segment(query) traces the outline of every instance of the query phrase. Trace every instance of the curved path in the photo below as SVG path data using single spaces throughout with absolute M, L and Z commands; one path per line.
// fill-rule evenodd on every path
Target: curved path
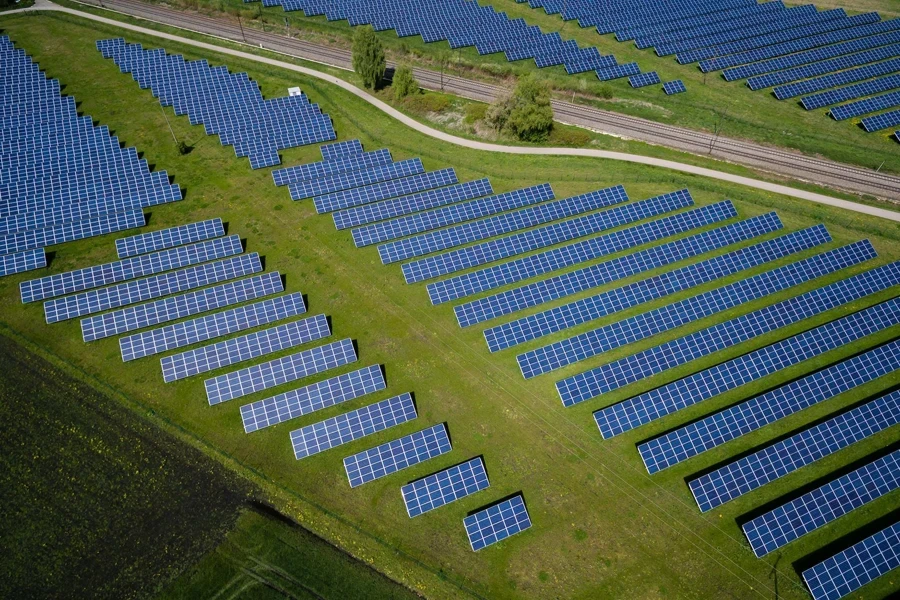
M 46 0 L 38 0 L 33 7 L 11 11 L 4 14 L 40 10 L 48 10 L 66 13 L 123 29 L 203 49 L 300 73 L 335 85 L 373 105 L 403 124 L 424 134 L 448 143 L 476 150 L 514 154 L 594 157 L 659 167 L 734 183 L 795 198 L 832 206 L 900 222 L 900 213 L 880 208 L 843 200 L 778 184 L 673 161 L 638 155 L 591 149 L 505 146 L 461 138 L 432 128 L 409 117 L 359 88 L 339 78 L 309 68 L 208 43 L 194 40 L 54 5 Z

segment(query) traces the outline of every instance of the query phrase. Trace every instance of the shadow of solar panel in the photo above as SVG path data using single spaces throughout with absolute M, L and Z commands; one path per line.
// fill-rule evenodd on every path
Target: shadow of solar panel
M 410 393 L 405 393 L 398 396 L 345 413 L 291 432 L 291 441 L 296 459 L 301 459 L 347 443 L 417 418 L 416 409 Z
M 204 382 L 209 404 L 213 405 L 293 381 L 333 368 L 354 362 L 358 359 L 352 342 L 349 338 L 333 343 L 304 351 L 210 379 Z
M 593 415 L 604 439 L 615 436 L 722 393 L 815 357 L 892 326 L 900 321 L 900 300 L 891 300 L 775 343 L 598 411 Z
M 809 236 L 808 229 L 723 255 L 599 294 L 575 301 L 486 330 L 484 334 L 490 351 L 494 352 L 588 322 L 626 309 L 716 280 L 790 255 L 830 241 L 830 236 L 819 237 Z
M 343 462 L 351 487 L 357 487 L 365 483 L 370 482 L 451 451 L 451 444 L 446 429 L 442 423 L 345 458 Z
M 835 600 L 843 597 L 875 579 L 900 566 L 900 523 L 896 523 L 809 569 L 803 571 L 802 576 L 815 600 Z
M 639 445 L 638 450 L 649 473 L 654 473 L 689 459 L 701 453 L 744 435 L 804 409 L 839 395 L 897 370 L 900 366 L 900 341 L 895 341 L 849 359 L 722 411 L 711 416 Z
M 748 341 L 765 333 L 781 328 L 894 285 L 899 266 L 893 264 L 881 267 L 766 307 L 703 330 L 584 373 L 557 382 L 557 390 L 567 406 L 637 381 L 714 352 Z M 648 359 L 653 361 L 628 372 L 627 377 L 621 373 Z M 871 258 L 859 255 L 857 263 Z
M 490 484 L 481 458 L 474 458 L 469 461 L 449 468 L 402 486 L 401 492 L 409 517 L 412 518 L 487 488 Z
M 457 183 L 457 177 L 454 169 L 450 168 L 410 176 L 316 197 L 314 201 L 317 213 L 321 214 L 365 204 Z
M 473 551 L 477 551 L 531 527 L 531 522 L 521 494 L 512 498 L 471 515 L 464 519 L 464 525 Z
M 118 258 L 124 258 L 157 251 L 219 237 L 225 235 L 224 225 L 220 218 L 211 219 L 129 237 L 119 239 L 115 241 Z
M 383 264 L 388 264 L 508 233 L 566 218 L 613 205 L 627 202 L 628 198 L 622 185 L 565 199 L 552 201 L 448 228 L 425 233 L 409 238 L 380 245 L 378 250 Z
M 896 451 L 828 483 L 745 524 L 743 528 L 758 558 L 781 547 L 810 532 L 816 530 L 856 509 L 876 500 L 900 487 L 900 451 Z
M 624 320 L 613 323 L 519 355 L 517 361 L 524 377 L 528 379 L 599 354 L 725 311 L 837 271 L 874 257 L 874 251 L 868 243 L 840 248 L 732 283 Z
M 542 227 L 407 263 L 402 265 L 405 281 L 410 284 L 444 275 L 589 235 L 693 205 L 693 201 L 687 189 L 671 193 Z
M 330 160 L 273 170 L 272 174 L 275 186 L 283 186 L 290 183 L 322 178 L 349 171 L 356 171 L 389 164 L 393 162 L 389 149 L 380 149 L 380 150 L 345 156 Z
M 385 165 L 381 165 L 364 170 L 345 172 L 317 179 L 294 182 L 288 184 L 292 200 L 299 200 L 364 186 L 376 183 L 422 173 L 424 169 L 420 159 L 416 158 Z
M 38 248 L 0 256 L 0 276 L 10 275 L 46 267 L 47 263 L 45 250 L 42 248 Z
M 245 432 L 249 433 L 341 403 L 385 389 L 386 385 L 380 365 L 374 365 L 345 374 L 240 407 Z
M 361 247 L 398 238 L 436 229 L 514 209 L 552 199 L 553 193 L 548 183 L 517 190 L 497 195 L 452 205 L 383 222 L 352 230 L 352 235 L 356 246 Z
M 866 404 L 732 462 L 712 472 L 689 481 L 689 487 L 702 513 L 706 512 L 786 475 L 900 422 L 900 395 L 893 393 Z
M 565 246 L 429 284 L 425 287 L 433 304 L 439 304 L 526 279 L 655 241 L 736 216 L 736 211 L 730 200 L 684 212 L 612 233 L 588 239 Z
M 162 358 L 161 365 L 164 381 L 168 383 L 297 346 L 330 336 L 331 332 L 325 314 L 281 325 L 175 355 Z

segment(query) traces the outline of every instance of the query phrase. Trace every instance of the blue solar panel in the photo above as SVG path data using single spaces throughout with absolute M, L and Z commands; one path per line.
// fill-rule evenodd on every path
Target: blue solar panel
M 445 426 L 439 424 L 348 457 L 343 462 L 351 487 L 356 487 L 451 451 L 451 444 Z
M 306 309 L 301 293 L 294 293 L 221 312 L 122 338 L 119 341 L 123 361 L 129 361 L 216 338 L 305 313 Z
M 726 285 L 700 294 L 545 346 L 519 355 L 517 360 L 523 376 L 527 379 L 640 340 L 728 310 L 831 273 L 874 257 L 874 252 L 868 244 L 843 247 Z
M 344 339 L 327 345 L 307 350 L 217 377 L 209 379 L 204 382 L 209 404 L 213 405 L 293 381 L 333 368 L 354 362 L 358 359 L 351 339 Z
M 685 84 L 680 80 L 674 80 L 663 84 L 663 90 L 667 95 L 671 95 L 686 92 Z
M 900 58 L 872 64 L 789 84 L 779 86 L 774 88 L 774 93 L 779 100 L 786 99 L 864 80 L 883 75 L 893 74 L 900 69 Z
M 297 459 L 304 458 L 414 419 L 418 416 L 410 393 L 405 393 L 398 396 L 292 431 L 290 435 L 294 453 Z
M 493 193 L 493 189 L 488 179 L 485 178 L 402 197 L 364 205 L 336 212 L 332 215 L 336 228 L 340 230 L 367 224 L 445 205 L 460 201 L 488 195 Z M 553 197 L 551 189 L 549 197 Z M 548 190 L 550 185 L 544 185 Z
M 412 518 L 487 488 L 490 484 L 481 458 L 474 458 L 469 461 L 449 468 L 415 481 L 403 486 L 401 491 L 409 517 Z
M 849 548 L 804 571 L 802 575 L 815 600 L 837 600 L 858 589 L 864 585 L 900 566 L 900 523 L 895 523 Z
M 425 233 L 409 238 L 395 241 L 380 245 L 378 249 L 383 264 L 388 264 L 454 247 L 562 219 L 628 201 L 627 195 L 622 185 L 561 200 L 556 200 L 479 220 Z
M 359 139 L 354 139 L 320 146 L 320 151 L 324 160 L 337 160 L 343 157 L 350 156 L 364 152 L 362 144 Z
M 245 432 L 249 433 L 270 426 L 378 391 L 385 389 L 386 385 L 380 365 L 374 365 L 338 376 L 256 402 L 242 406 L 241 413 Z
M 432 304 L 438 304 L 519 281 L 545 273 L 621 251 L 734 217 L 737 213 L 731 201 L 724 201 L 601 236 L 597 237 L 451 278 L 428 284 L 427 288 Z
M 712 472 L 690 481 L 689 486 L 701 511 L 705 512 L 786 475 L 900 422 L 900 393 L 895 392 L 863 405 L 728 464 Z
M 8 275 L 43 268 L 47 266 L 46 254 L 44 248 L 37 248 L 16 253 L 8 254 L 0 256 L 0 276 Z
M 894 92 L 839 106 L 831 109 L 829 114 L 836 120 L 842 120 L 882 110 L 900 105 L 900 91 Z
M 261 271 L 262 267 L 259 256 L 256 252 L 219 261 L 129 282 L 106 288 L 102 288 L 51 300 L 43 303 L 47 324 L 78 317 L 160 297 Z
M 549 184 L 540 185 L 444 207 L 354 229 L 352 233 L 355 245 L 361 247 L 447 226 L 538 203 L 553 197 Z
M 820 355 L 894 325 L 900 320 L 900 300 L 891 300 L 770 345 L 598 411 L 593 415 L 604 438 L 615 436 L 707 399 Z
M 630 76 L 636 75 L 640 73 L 640 68 L 636 63 L 632 62 L 632 63 L 623 64 L 605 68 L 597 69 L 595 72 L 598 78 L 602 81 L 607 81 Z
M 900 55 L 900 43 L 889 46 L 876 48 L 860 53 L 842 56 L 828 60 L 763 75 L 752 77 L 746 82 L 752 90 L 757 90 L 778 85 L 810 78 L 871 63 Z
M 485 330 L 484 334 L 490 351 L 494 352 L 624 310 L 631 307 L 731 275 L 790 255 L 826 242 L 830 240 L 823 227 L 818 230 L 803 230 L 672 271 L 554 308 Z
M 392 159 L 389 149 L 381 149 L 376 151 L 339 157 L 335 159 L 311 163 L 285 168 L 273 170 L 272 174 L 275 185 L 280 186 L 295 182 L 321 178 L 343 172 L 360 170 L 391 163 Z
M 630 76 L 628 80 L 632 88 L 639 88 L 660 83 L 661 81 L 659 76 L 656 71 Z
M 571 405 L 656 374 L 719 350 L 740 344 L 766 333 L 821 313 L 856 299 L 897 284 L 900 273 L 900 265 L 892 264 L 869 271 L 750 313 L 584 373 L 557 382 L 557 389 L 565 405 Z M 857 263 L 873 257 L 867 250 L 859 249 L 854 252 Z
M 37 230 L 30 230 L 0 237 L 0 255 L 18 252 L 82 239 L 128 229 L 145 226 L 145 218 L 142 210 L 131 210 L 121 213 L 100 216 Z
M 853 85 L 808 96 L 801 99 L 801 103 L 806 110 L 811 110 L 838 103 L 894 89 L 900 88 L 900 74 L 897 74 Z
M 273 272 L 242 280 L 232 282 L 146 304 L 128 307 L 117 311 L 83 319 L 81 323 L 83 339 L 87 342 L 167 322 L 279 292 L 284 290 L 280 273 Z M 130 354 L 133 350 L 129 347 L 127 352 L 122 355 Z M 135 345 L 134 352 L 139 353 Z
M 693 201 L 687 189 L 671 193 L 542 227 L 415 261 L 401 265 L 406 283 L 414 283 L 556 244 L 575 239 L 692 205 Z M 614 187 L 608 191 L 615 194 Z
M 900 341 L 895 341 L 849 359 L 683 427 L 672 432 L 639 445 L 638 449 L 649 473 L 654 473 L 689 459 L 703 452 L 761 428 L 771 423 L 891 373 L 900 368 Z
M 889 112 L 869 117 L 862 119 L 861 123 L 867 132 L 872 132 L 900 125 L 900 109 Z
M 464 525 L 473 551 L 477 551 L 531 527 L 531 522 L 521 494 L 512 498 L 471 515 L 464 519 Z
M 224 224 L 220 218 L 203 221 L 119 239 L 115 241 L 118 258 L 125 258 L 205 240 L 225 236 Z
M 243 250 L 239 235 L 234 235 L 226 238 L 220 238 L 131 258 L 27 281 L 20 283 L 20 292 L 23 303 L 33 302 L 86 290 L 221 258 L 241 254 Z
M 449 168 L 401 178 L 316 197 L 314 201 L 317 212 L 320 214 L 414 193 L 457 183 L 457 177 L 454 169 Z
M 900 449 L 865 465 L 763 515 L 742 526 L 756 554 L 760 557 L 794 540 L 835 520 L 844 515 L 897 489 L 900 485 Z
M 293 182 L 288 185 L 292 200 L 299 200 L 364 186 L 376 183 L 422 173 L 424 169 L 420 159 L 416 158 L 385 165 L 379 165 L 366 170 L 344 172 L 317 179 Z
M 647 249 L 606 262 L 499 293 L 454 307 L 459 326 L 465 327 L 510 313 L 541 304 L 688 258 L 780 229 L 782 224 L 774 212 L 728 225 Z M 827 231 L 820 225 L 815 231 L 817 237 L 828 238 Z M 488 338 L 489 346 L 495 347 L 491 340 L 495 337 L 492 333 Z
M 283 350 L 304 344 L 330 336 L 331 332 L 325 314 L 312 317 L 274 327 L 178 354 L 161 358 L 161 365 L 164 381 L 168 383 Z

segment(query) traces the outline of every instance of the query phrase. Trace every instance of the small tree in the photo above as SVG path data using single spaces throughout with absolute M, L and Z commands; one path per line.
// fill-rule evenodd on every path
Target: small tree
M 419 86 L 414 76 L 411 68 L 407 65 L 401 65 L 396 70 L 393 77 L 392 86 L 394 97 L 399 100 L 408 96 L 416 94 L 419 90 Z
M 512 94 L 503 94 L 488 108 L 485 118 L 486 123 L 498 131 L 503 131 L 525 141 L 538 142 L 546 140 L 553 126 L 553 115 L 550 103 L 550 93 L 546 85 L 530 75 L 520 80 Z
M 364 88 L 375 89 L 382 80 L 386 66 L 386 62 L 384 50 L 373 29 L 370 25 L 358 27 L 354 34 L 352 45 L 352 65 L 355 72 L 362 78 Z

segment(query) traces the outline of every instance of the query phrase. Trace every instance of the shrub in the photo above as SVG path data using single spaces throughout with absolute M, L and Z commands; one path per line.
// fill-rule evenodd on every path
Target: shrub
M 478 102 L 473 102 L 466 105 L 465 112 L 465 122 L 469 124 L 473 124 L 485 119 L 486 113 L 489 105 Z
M 403 103 L 408 111 L 414 114 L 423 115 L 429 113 L 440 113 L 450 107 L 451 101 L 447 96 L 433 93 L 426 93 L 424 94 L 418 94 L 404 98 Z
M 394 97 L 399 100 L 409 96 L 418 94 L 419 90 L 419 86 L 414 76 L 410 67 L 406 65 L 403 65 L 398 67 L 393 76 L 392 87 Z
M 508 133 L 521 140 L 532 142 L 545 141 L 553 128 L 553 115 L 550 103 L 550 92 L 546 85 L 530 75 L 520 80 L 512 94 L 500 96 L 486 111 L 485 122 L 496 130 Z
M 364 87 L 370 89 L 376 89 L 383 77 L 386 66 L 386 61 L 383 46 L 376 36 L 374 30 L 369 24 L 355 29 L 352 45 L 352 65 L 355 72 L 361 77 Z
M 586 131 L 572 127 L 563 127 L 565 128 L 554 127 L 549 138 L 551 143 L 554 145 L 572 147 L 583 147 L 588 145 L 591 140 L 590 134 Z

